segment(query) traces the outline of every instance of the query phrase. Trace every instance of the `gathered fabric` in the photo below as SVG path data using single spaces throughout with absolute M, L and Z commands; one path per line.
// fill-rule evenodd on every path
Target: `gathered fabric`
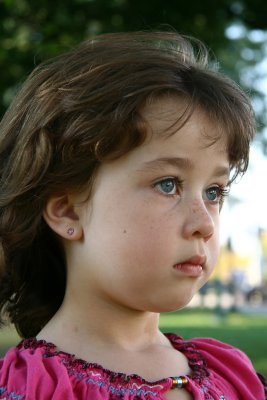
M 33 400 L 85 400 L 90 399 L 119 400 L 166 400 L 166 394 L 173 386 L 173 377 L 167 377 L 155 382 L 150 382 L 135 374 L 127 375 L 122 372 L 113 372 L 97 364 L 82 360 L 66 352 L 58 351 L 56 346 L 43 340 L 33 338 L 23 340 L 18 346 L 11 348 L 0 362 L 0 399 Z M 187 383 L 185 387 L 195 400 L 266 400 L 266 384 L 263 378 L 256 373 L 248 357 L 240 350 L 217 340 L 208 338 L 197 338 L 186 341 L 174 334 L 166 334 L 173 347 L 184 354 L 188 361 L 191 372 L 186 378 Z

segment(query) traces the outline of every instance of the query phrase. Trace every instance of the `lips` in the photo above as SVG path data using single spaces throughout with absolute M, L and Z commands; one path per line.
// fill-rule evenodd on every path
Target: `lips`
M 187 260 L 186 260 L 181 263 L 174 265 L 174 269 L 183 274 L 187 276 L 196 277 L 202 275 L 204 265 L 206 261 L 206 256 L 196 255 Z
M 206 261 L 206 257 L 205 256 L 197 255 L 183 262 L 182 263 L 182 264 L 186 263 L 194 265 L 202 265 L 202 266 L 204 265 Z

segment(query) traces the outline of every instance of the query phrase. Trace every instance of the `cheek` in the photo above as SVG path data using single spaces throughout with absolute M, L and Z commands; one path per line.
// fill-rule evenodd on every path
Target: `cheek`
M 105 228 L 113 231 L 120 239 L 129 238 L 142 241 L 144 236 L 147 240 L 151 235 L 156 236 L 161 235 L 162 230 L 167 230 L 168 218 L 164 218 L 161 214 L 162 210 L 157 210 L 155 206 L 151 207 L 151 202 L 138 199 L 130 198 L 127 202 L 125 198 L 123 202 L 113 202 L 114 206 L 107 209 L 101 212 L 102 224 Z
M 218 224 L 216 225 L 215 226 L 214 233 L 212 237 L 209 241 L 208 246 L 210 254 L 211 259 L 213 263 L 213 268 L 217 262 L 218 258 L 220 254 L 220 241 L 219 228 L 219 224 Z
M 163 217 L 148 205 L 142 205 L 138 205 L 125 209 L 119 207 L 112 213 L 107 213 L 103 214 L 102 227 L 101 231 L 98 235 L 106 254 L 119 265 L 126 263 L 136 269 L 143 268 L 145 263 L 147 267 L 155 265 L 157 261 L 166 257 L 167 245 L 166 241 L 171 241 L 171 236 L 176 234 L 173 231 L 175 224 L 171 223 L 170 219 L 165 216 Z
M 158 253 L 163 251 L 166 244 L 166 240 L 170 239 L 171 228 L 166 220 L 162 223 L 151 216 L 145 215 L 137 215 L 135 214 L 133 218 L 128 218 L 124 221 L 124 225 L 119 230 L 123 233 L 120 235 L 121 245 L 120 247 L 123 254 L 131 253 L 131 257 L 141 257 L 144 255 L 149 256 L 151 259 L 156 258 Z

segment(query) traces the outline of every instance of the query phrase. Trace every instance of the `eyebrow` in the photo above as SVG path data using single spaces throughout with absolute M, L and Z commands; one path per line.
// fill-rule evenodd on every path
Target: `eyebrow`
M 164 158 L 160 158 L 145 162 L 142 168 L 141 169 L 142 171 L 151 170 L 155 170 L 157 171 L 162 169 L 163 167 L 170 166 L 180 169 L 185 170 L 189 170 L 194 168 L 194 165 L 190 159 L 186 157 L 181 158 L 179 157 L 162 157 Z M 230 168 L 227 166 L 217 166 L 213 172 L 213 175 L 216 177 L 229 176 L 230 172 Z

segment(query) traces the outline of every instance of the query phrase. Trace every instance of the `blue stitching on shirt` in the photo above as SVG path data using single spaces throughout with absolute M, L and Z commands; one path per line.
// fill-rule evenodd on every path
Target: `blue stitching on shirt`
M 8 393 L 6 388 L 4 386 L 0 387 L 0 393 L 1 397 L 3 395 L 6 397 L 2 399 L 12 399 L 21 400 L 25 399 L 25 397 L 21 395 L 16 395 L 14 391 Z
M 113 394 L 118 394 L 116 395 L 124 394 L 128 393 L 132 395 L 135 394 L 135 395 L 139 395 L 141 394 L 146 395 L 151 394 L 149 395 L 157 396 L 157 393 L 154 392 L 150 390 L 139 389 L 131 388 L 117 388 L 116 386 L 110 385 L 106 385 L 108 384 L 102 381 L 98 381 L 91 378 L 87 378 L 85 381 L 87 385 L 88 384 L 91 383 L 100 387 L 106 387 L 108 391 L 109 392 Z
M 149 394 L 156 397 L 158 393 L 151 390 L 146 390 L 138 388 L 119 388 L 113 385 L 108 385 L 107 383 L 100 380 L 94 379 L 91 377 L 87 377 L 86 379 L 86 374 L 82 373 L 77 373 L 76 371 L 72 370 L 68 370 L 69 376 L 73 376 L 78 380 L 84 380 L 86 384 L 91 384 L 96 385 L 99 387 L 106 387 L 108 392 L 119 395 L 126 394 L 128 393 L 132 395 L 134 394 L 137 395 L 147 395 Z

